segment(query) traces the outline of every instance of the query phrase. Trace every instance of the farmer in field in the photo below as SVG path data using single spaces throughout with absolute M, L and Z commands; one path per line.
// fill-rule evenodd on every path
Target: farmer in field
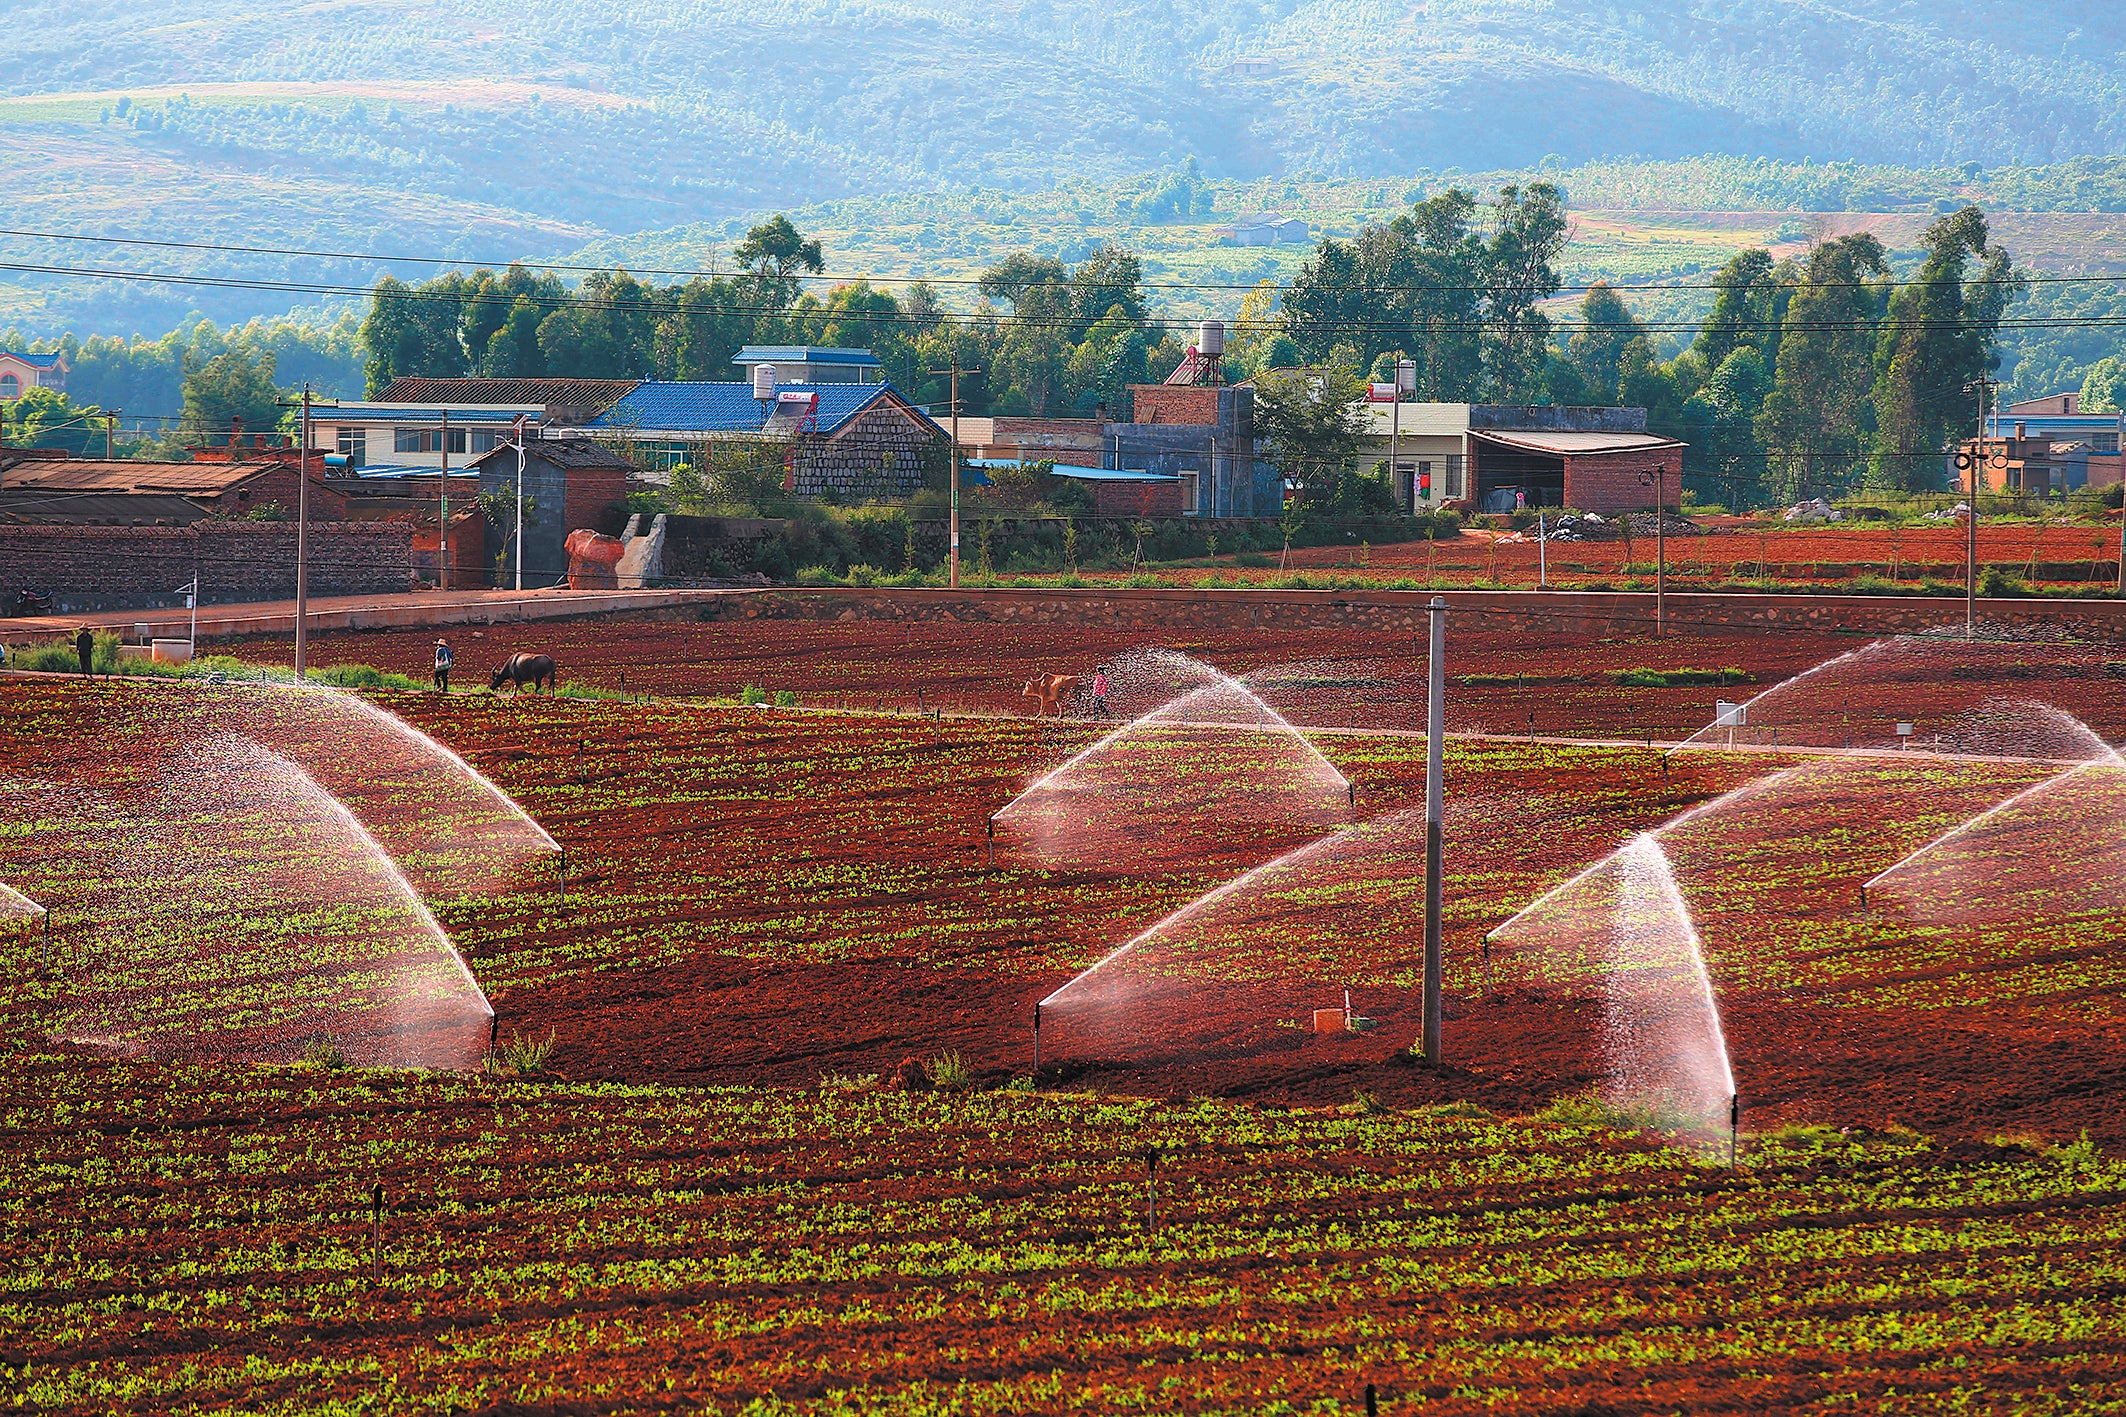
M 433 678 L 435 687 L 438 692 L 447 693 L 449 676 L 454 660 L 452 651 L 446 640 L 438 638 L 434 645 Z
M 81 674 L 85 677 L 92 676 L 93 664 L 94 638 L 92 631 L 84 625 L 78 632 L 75 638 L 75 646 L 79 661 Z
M 1107 714 L 1108 681 L 1105 666 L 1098 667 L 1092 681 L 1091 691 L 1093 715 L 1097 718 L 1105 718 Z

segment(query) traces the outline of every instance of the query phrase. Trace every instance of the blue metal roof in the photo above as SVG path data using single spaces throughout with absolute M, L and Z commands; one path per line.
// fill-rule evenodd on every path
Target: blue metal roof
M 877 368 L 882 366 L 876 355 L 866 349 L 800 346 L 745 346 L 732 362 L 737 365 L 751 365 L 765 363 L 797 363 L 856 366 Z
M 585 427 L 592 429 L 622 429 L 641 434 L 665 434 L 760 431 L 773 405 L 766 407 L 754 399 L 750 385 L 741 382 L 645 381 Z M 776 389 L 779 397 L 798 393 L 818 395 L 817 432 L 829 433 L 894 390 L 890 383 L 848 384 L 783 384 Z
M 60 358 L 59 353 L 34 354 L 8 350 L 0 350 L 0 354 L 20 361 L 33 367 L 48 369 L 58 366 Z
M 1057 476 L 1092 482 L 1179 482 L 1179 475 L 1158 473 L 1143 470 L 1115 469 L 1058 463 L 1050 470 Z M 970 465 L 980 468 L 1008 468 L 1034 465 L 1035 459 L 997 459 L 965 459 Z

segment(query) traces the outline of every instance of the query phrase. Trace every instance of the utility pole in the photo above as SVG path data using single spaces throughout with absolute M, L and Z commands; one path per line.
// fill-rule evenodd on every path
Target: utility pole
M 978 368 L 962 368 L 955 357 L 949 370 L 925 370 L 931 376 L 950 374 L 951 432 L 950 523 L 949 583 L 953 589 L 959 586 L 960 545 L 959 516 L 960 461 L 959 423 L 959 382 L 961 374 L 976 374 L 982 371 Z
M 115 461 L 115 429 L 118 418 L 123 411 L 119 409 L 112 409 L 107 412 L 106 425 L 106 461 Z
M 1428 1067 L 1441 1065 L 1442 972 L 1441 930 L 1443 854 L 1443 780 L 1444 656 L 1447 601 L 1435 595 L 1429 605 L 1428 721 L 1427 732 L 1425 948 L 1422 1003 L 1422 1052 Z
M 1665 463 L 1655 468 L 1657 552 L 1656 640 L 1662 639 L 1665 633 Z
M 449 589 L 448 538 L 448 519 L 449 435 L 449 414 L 446 406 L 441 412 L 440 446 L 442 455 L 442 469 L 440 483 L 438 564 L 439 570 L 438 589 L 444 591 Z
M 1986 439 L 1986 415 L 1992 389 L 1999 383 L 1984 374 L 1964 385 L 1966 394 L 1976 391 L 1978 402 L 1977 442 L 1970 464 L 1967 528 L 1966 596 L 1967 604 L 1967 639 L 1975 639 L 1976 549 L 1981 468 L 1987 462 Z M 2126 584 L 2126 545 L 2122 545 L 2121 558 L 2122 584 Z
M 1391 488 L 1400 486 L 1401 473 L 1399 455 L 1399 421 L 1400 405 L 1407 388 L 1414 391 L 1415 361 L 1405 358 L 1397 358 L 1394 373 L 1394 403 L 1391 415 Z M 1418 509 L 1416 478 L 1411 483 L 1410 508 L 1414 514 Z
M 298 464 L 298 494 L 295 593 L 294 670 L 298 685 L 304 684 L 307 666 L 307 539 L 308 475 L 312 441 L 312 388 L 307 380 L 302 391 L 301 440 Z

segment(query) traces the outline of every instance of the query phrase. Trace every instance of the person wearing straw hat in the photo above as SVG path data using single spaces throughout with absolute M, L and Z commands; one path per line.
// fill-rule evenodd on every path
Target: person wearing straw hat
M 84 625 L 73 639 L 79 660 L 81 674 L 85 677 L 91 677 L 93 669 L 94 636 L 92 630 Z
M 434 644 L 433 678 L 437 692 L 448 693 L 448 681 L 453 662 L 453 655 L 450 647 L 444 639 L 438 638 Z

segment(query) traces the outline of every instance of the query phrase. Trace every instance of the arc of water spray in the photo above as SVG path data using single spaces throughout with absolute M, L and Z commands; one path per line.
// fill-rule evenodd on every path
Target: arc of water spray
M 1718 1066 L 1721 1098 L 1734 1108 L 1737 1096 L 1720 1014 L 1704 956 L 1702 939 L 1666 855 L 1653 831 L 1637 835 L 1623 853 L 1639 858 L 1651 876 L 1671 917 L 1679 923 L 1713 1046 L 1712 1057 Z
M 1876 641 L 1828 660 L 1772 685 L 1741 704 L 1746 719 L 1747 710 L 1766 698 L 1834 667 L 1910 638 L 1906 636 L 1895 636 Z M 1665 756 L 1671 756 L 1686 747 L 1696 744 L 1702 736 L 1721 726 L 1717 721 L 1696 731 L 1667 750 Z
M 489 778 L 454 750 L 396 715 L 350 691 L 324 685 L 307 684 L 287 686 L 299 693 L 321 692 L 374 721 L 419 751 L 433 751 L 474 782 L 498 807 L 535 833 L 547 848 L 558 854 L 564 849 L 539 822 Z
M 1350 782 L 1303 734 L 1238 680 L 1209 664 L 1190 660 L 1211 675 L 1214 680 L 1113 729 L 1043 775 L 1019 794 L 1014 803 L 1047 787 L 1054 780 L 1141 726 L 1161 724 L 1191 726 L 1179 713 L 1182 706 L 1217 688 L 1231 688 L 1256 703 L 1266 717 L 1262 730 L 1287 734 L 1304 748 L 1346 788 Z M 1255 725 L 1214 725 L 1221 727 L 1251 728 Z M 1011 803 L 997 813 L 1000 817 L 1009 812 Z
M 1140 932 L 1043 998 L 1038 1007 L 1045 1008 L 1058 1003 L 1071 991 L 1169 928 L 1229 897 L 1267 873 L 1296 862 L 1314 852 L 1345 840 L 1356 828 L 1344 827 L 1260 865 L 1190 901 Z
M 1690 809 L 1647 831 L 1634 834 L 1611 852 L 1547 891 L 1486 934 L 1485 941 L 1496 941 L 1521 920 L 1615 862 L 1634 849 L 1642 838 L 1658 844 L 1660 836 L 1701 816 L 1760 792 L 1769 790 L 1787 779 L 1804 771 L 1807 765 L 1796 765 L 1752 781 Z
M 409 909 L 456 968 L 464 984 L 478 1000 L 481 1008 L 490 1018 L 494 1017 L 493 1007 L 446 931 L 427 908 L 419 894 L 396 861 L 337 796 L 327 791 L 297 764 L 289 762 L 288 766 L 302 777 L 336 820 L 347 829 L 372 853 L 374 861 L 383 868 L 403 907 Z
M 1985 809 L 1914 850 L 1868 880 L 1862 888 L 1862 901 L 1885 880 L 1956 839 L 1979 829 L 1992 818 L 2034 797 L 2040 796 L 2090 768 L 2101 767 L 2126 767 L 2126 760 L 2113 748 L 2106 744 L 2106 757 L 2088 760 L 2042 780 Z

